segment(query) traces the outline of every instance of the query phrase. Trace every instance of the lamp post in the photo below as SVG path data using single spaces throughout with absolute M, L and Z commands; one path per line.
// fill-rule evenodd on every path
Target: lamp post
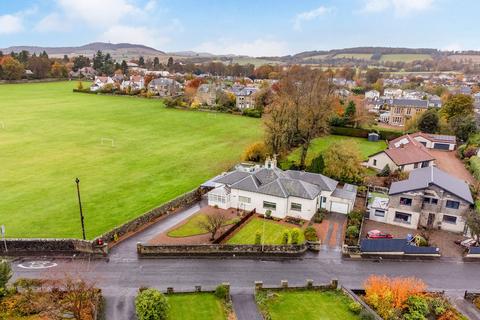
M 80 217 L 82 230 L 83 240 L 86 240 L 84 222 L 84 218 L 82 210 L 82 206 L 81 201 L 79 184 L 80 182 L 79 178 L 77 177 L 75 180 L 76 185 L 77 189 L 77 194 L 78 198 L 79 206 Z

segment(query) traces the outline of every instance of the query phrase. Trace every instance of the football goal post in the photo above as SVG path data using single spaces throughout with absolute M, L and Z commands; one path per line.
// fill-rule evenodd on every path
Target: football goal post
M 115 143 L 114 139 L 108 138 L 106 138 L 102 137 L 101 140 L 101 145 L 111 145 L 111 147 L 115 147 Z

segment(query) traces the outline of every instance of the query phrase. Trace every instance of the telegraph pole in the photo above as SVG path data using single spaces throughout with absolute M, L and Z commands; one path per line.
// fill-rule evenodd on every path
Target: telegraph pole
M 79 184 L 80 182 L 79 178 L 77 177 L 75 180 L 77 189 L 77 193 L 79 206 L 80 217 L 82 230 L 83 240 L 86 240 L 85 232 L 84 219 L 84 218 L 82 210 L 82 206 L 81 201 Z

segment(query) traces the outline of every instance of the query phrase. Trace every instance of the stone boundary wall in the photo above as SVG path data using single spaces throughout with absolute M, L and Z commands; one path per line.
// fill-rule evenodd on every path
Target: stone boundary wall
M 464 295 L 464 299 L 468 301 L 473 302 L 473 301 L 475 298 L 480 297 L 480 291 L 465 291 Z
M 198 188 L 181 195 L 139 216 L 103 234 L 94 240 L 101 239 L 105 242 L 112 242 L 121 237 L 138 231 L 146 225 L 153 222 L 159 218 L 173 212 L 177 209 L 189 206 L 201 200 L 203 193 L 202 189 Z
M 376 313 L 366 302 L 357 295 L 357 293 L 363 293 L 364 295 L 365 291 L 363 290 L 353 290 L 346 288 L 343 286 L 341 286 L 342 291 L 355 301 L 361 305 L 363 309 L 364 309 L 369 312 L 373 316 L 375 320 L 383 320 L 383 318 Z
M 232 226 L 230 227 L 222 234 L 216 239 L 212 242 L 215 244 L 219 244 L 245 223 L 251 217 L 256 214 L 256 210 L 254 209 L 248 213 Z
M 307 251 L 307 244 L 293 245 L 238 245 L 216 244 L 194 245 L 153 245 L 137 243 L 137 252 L 140 258 L 146 258 L 150 257 L 155 258 L 160 258 L 179 257 L 183 258 L 214 257 L 232 258 L 237 257 L 257 257 L 262 258 L 267 257 L 290 258 L 300 257 Z

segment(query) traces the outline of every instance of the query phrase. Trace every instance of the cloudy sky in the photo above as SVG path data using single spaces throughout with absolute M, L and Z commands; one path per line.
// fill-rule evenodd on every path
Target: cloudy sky
M 0 0 L 0 48 L 15 45 L 61 46 L 74 46 L 96 41 L 137 43 L 151 46 L 164 51 L 176 51 L 191 50 L 221 54 L 243 54 L 256 56 L 283 55 L 304 51 L 361 46 L 386 46 L 423 47 L 454 50 L 480 49 L 479 27 L 476 22 L 480 8 L 479 0 L 254 0 L 50 0 Z

